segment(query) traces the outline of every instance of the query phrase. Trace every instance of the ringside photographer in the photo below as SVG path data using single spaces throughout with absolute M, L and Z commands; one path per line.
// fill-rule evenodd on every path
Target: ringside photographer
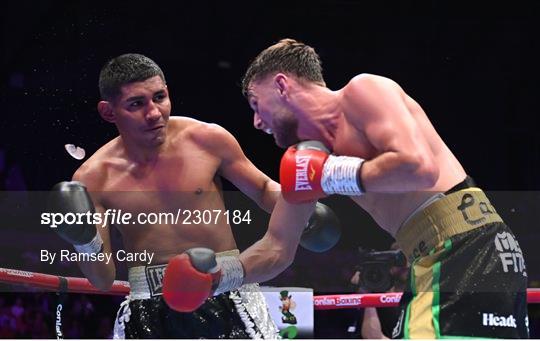
M 361 293 L 390 292 L 400 292 L 404 290 L 407 282 L 408 266 L 406 259 L 399 249 L 397 244 L 393 243 L 389 251 L 373 251 L 369 252 L 359 248 L 359 259 L 355 272 L 350 281 L 357 289 Z M 378 311 L 376 308 L 365 308 L 353 327 L 353 330 L 358 331 L 357 325 L 361 323 L 360 328 L 360 336 L 365 339 L 386 339 L 391 337 L 393 329 L 399 317 L 400 311 L 399 307 L 390 307 Z

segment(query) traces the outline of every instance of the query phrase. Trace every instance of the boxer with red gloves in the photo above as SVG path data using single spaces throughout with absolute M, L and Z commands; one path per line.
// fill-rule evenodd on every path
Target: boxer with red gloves
M 459 161 L 438 133 L 424 110 L 399 84 L 388 78 L 367 73 L 356 75 L 337 91 L 328 88 L 323 77 L 320 57 L 313 48 L 293 39 L 284 39 L 262 51 L 249 66 L 242 81 L 242 90 L 254 112 L 253 121 L 255 128 L 272 134 L 278 147 L 289 148 L 283 159 L 280 172 L 283 195 L 289 202 L 302 203 L 334 193 L 347 195 L 383 229 L 394 237 L 411 262 L 409 293 L 402 298 L 402 317 L 394 329 L 392 337 L 433 339 L 446 338 L 528 338 L 528 324 L 526 298 L 527 278 L 522 253 L 511 231 L 495 210 L 482 208 L 491 206 L 486 194 L 476 186 Z M 497 256 L 502 248 L 496 249 L 499 237 L 515 241 L 520 265 L 513 271 L 506 271 L 504 262 Z M 512 317 L 512 328 L 494 328 L 492 324 L 481 322 L 481 312 Z M 338 156 L 328 155 L 327 149 Z M 489 284 L 481 289 L 483 283 Z

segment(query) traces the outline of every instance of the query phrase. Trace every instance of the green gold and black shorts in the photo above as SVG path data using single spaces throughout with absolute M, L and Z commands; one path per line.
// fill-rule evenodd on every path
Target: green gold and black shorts
M 392 338 L 461 338 L 529 338 L 526 296 L 527 276 L 523 255 L 516 238 L 497 213 L 484 192 L 477 188 L 467 188 L 447 195 L 417 213 L 400 229 L 396 238 L 411 264 L 407 289 L 401 301 L 402 310 L 393 332 Z

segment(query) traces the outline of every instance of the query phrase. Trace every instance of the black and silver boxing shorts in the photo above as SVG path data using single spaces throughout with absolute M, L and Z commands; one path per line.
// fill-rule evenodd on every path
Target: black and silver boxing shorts
M 121 304 L 115 325 L 115 338 L 150 338 L 154 339 L 169 338 L 187 338 L 191 339 L 206 338 L 216 339 L 229 338 L 243 338 L 272 339 L 277 337 L 277 329 L 267 310 L 266 302 L 257 284 L 244 285 L 239 290 L 225 293 L 207 299 L 205 303 L 195 311 L 191 313 L 180 313 L 169 308 L 162 296 L 162 281 L 166 265 L 137 266 L 129 269 L 130 296 Z

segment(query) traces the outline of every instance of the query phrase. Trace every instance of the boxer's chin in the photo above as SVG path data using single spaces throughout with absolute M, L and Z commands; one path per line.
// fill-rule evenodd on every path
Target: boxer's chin
M 165 143 L 167 134 L 165 130 L 162 132 L 161 132 L 154 137 L 150 142 L 153 146 L 157 147 Z
M 277 145 L 282 148 L 285 149 L 293 145 L 298 143 L 300 141 L 296 135 L 296 131 L 293 132 L 289 134 L 280 134 L 276 132 L 274 134 L 274 138 Z
M 287 148 L 292 145 L 296 144 L 300 141 L 298 137 L 297 130 L 298 125 L 296 120 L 281 121 L 274 127 L 273 132 L 274 138 L 277 145 L 282 148 Z

